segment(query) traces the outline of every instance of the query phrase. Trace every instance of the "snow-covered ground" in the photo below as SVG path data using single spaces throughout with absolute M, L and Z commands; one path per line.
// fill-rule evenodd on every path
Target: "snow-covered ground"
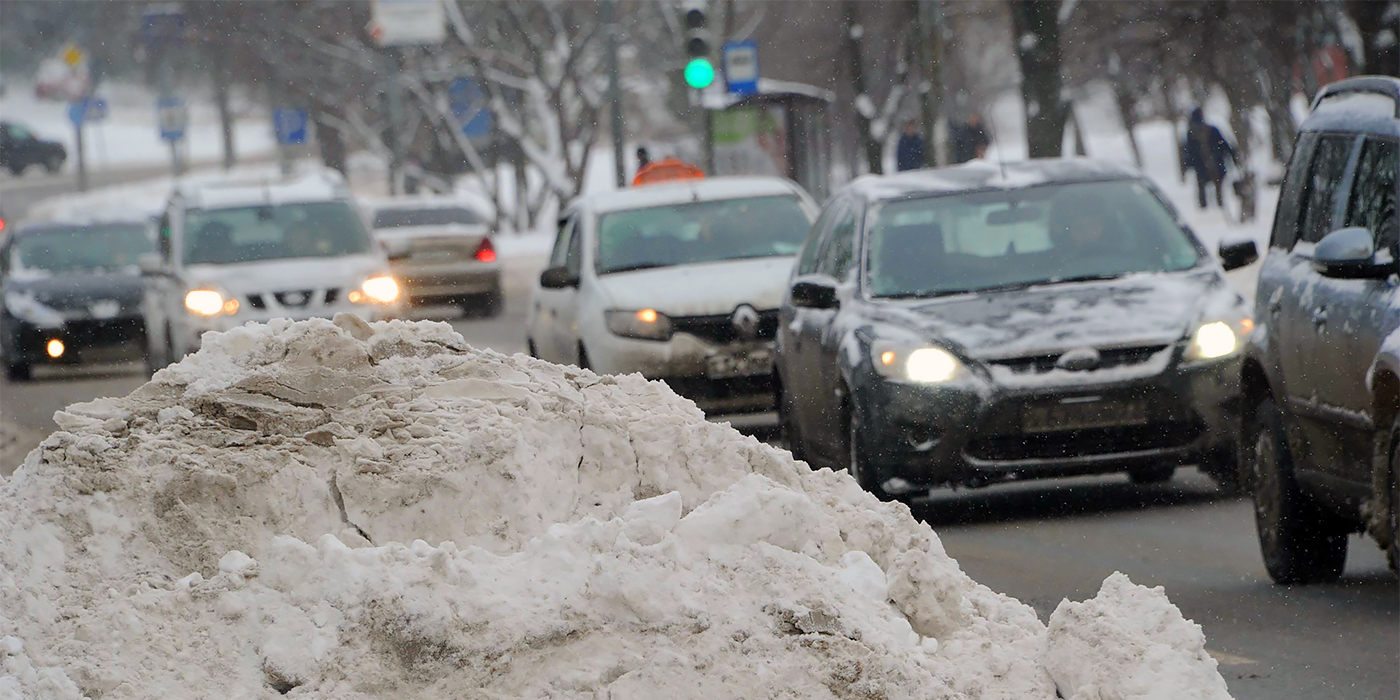
M 85 151 L 88 167 L 93 171 L 145 165 L 162 165 L 170 161 L 169 147 L 159 136 L 154 93 L 144 87 L 109 83 L 99 88 L 97 96 L 106 99 L 110 111 L 106 120 L 88 125 L 85 132 Z M 76 160 L 76 133 L 68 114 L 68 103 L 37 99 L 32 85 L 17 81 L 8 84 L 0 100 L 0 119 L 26 125 L 39 137 L 64 143 L 70 157 L 64 168 L 72 169 Z M 193 163 L 217 162 L 222 159 L 222 139 L 217 111 L 206 92 L 186 97 L 189 107 L 189 120 L 186 133 L 187 159 Z M 239 104 L 234 133 L 236 151 L 240 159 L 267 156 L 275 151 L 276 145 L 270 119 L 265 111 Z
M 206 336 L 202 349 L 126 397 L 76 405 L 56 416 L 59 427 L 0 490 L 0 700 L 100 698 L 403 698 L 496 697 L 637 700 L 656 698 L 975 698 L 1017 700 L 1215 700 L 1229 697 L 1200 627 L 1185 619 L 1164 593 L 1113 574 L 1091 601 L 1063 603 L 1043 622 L 1030 607 L 973 581 L 904 505 L 879 502 L 843 473 L 813 471 L 780 450 L 707 420 L 693 404 L 641 376 L 608 377 L 528 358 L 472 349 L 446 324 L 393 322 L 371 326 L 347 314 L 333 321 L 275 322 Z

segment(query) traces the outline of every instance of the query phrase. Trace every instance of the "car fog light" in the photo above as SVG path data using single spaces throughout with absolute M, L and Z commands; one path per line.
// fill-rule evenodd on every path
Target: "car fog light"
M 64 353 L 66 349 L 64 343 L 57 338 L 48 340 L 46 347 L 46 351 L 49 357 L 56 359 L 61 357 Z

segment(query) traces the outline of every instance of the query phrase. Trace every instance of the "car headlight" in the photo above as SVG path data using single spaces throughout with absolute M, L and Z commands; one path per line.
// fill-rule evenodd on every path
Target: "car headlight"
M 210 289 L 196 289 L 188 292 L 183 303 L 188 311 L 201 316 L 211 317 L 226 314 L 232 315 L 238 311 L 240 305 L 237 299 L 224 297 L 220 292 Z
M 665 315 L 653 309 L 648 308 L 639 310 L 611 310 L 605 312 L 606 325 L 613 334 L 623 337 L 651 340 L 667 340 L 673 335 L 670 319 Z
M 349 300 L 354 303 L 371 303 L 388 304 L 397 300 L 400 295 L 400 289 L 396 280 L 387 275 L 380 275 L 368 279 L 363 282 L 359 290 L 352 290 L 348 296 Z
M 1189 361 L 1218 359 L 1236 354 L 1242 349 L 1244 340 L 1254 328 L 1253 320 L 1246 315 L 1227 320 L 1214 320 L 1202 323 L 1194 331 L 1184 357 Z
M 913 347 L 877 343 L 872 346 L 872 363 L 877 373 L 884 377 L 928 384 L 946 383 L 958 379 L 966 373 L 966 367 L 956 356 L 943 348 L 931 346 Z

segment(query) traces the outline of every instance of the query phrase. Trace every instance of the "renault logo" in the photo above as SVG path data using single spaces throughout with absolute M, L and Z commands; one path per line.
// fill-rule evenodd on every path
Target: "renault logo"
M 739 337 L 743 339 L 750 340 L 757 338 L 759 329 L 760 317 L 757 311 L 751 306 L 745 304 L 737 307 L 731 317 L 731 322 Z

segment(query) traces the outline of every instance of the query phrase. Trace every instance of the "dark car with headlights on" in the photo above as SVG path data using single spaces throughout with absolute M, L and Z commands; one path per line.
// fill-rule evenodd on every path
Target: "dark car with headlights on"
M 0 286 L 3 290 L 3 303 L 0 307 L 0 353 L 9 381 L 29 380 L 34 364 L 73 363 L 106 357 L 137 356 L 144 345 L 145 328 L 142 313 L 143 285 L 138 259 L 154 250 L 153 226 L 147 221 L 134 220 L 79 223 L 42 223 L 16 227 L 0 247 Z
M 1124 472 L 1137 482 L 1165 482 L 1179 465 L 1197 463 L 1223 483 L 1234 484 L 1241 340 L 1252 328 L 1248 307 L 1222 274 L 1257 258 L 1253 241 L 1225 245 L 1214 259 L 1147 180 L 1131 168 L 1086 160 L 1048 160 L 998 166 L 981 163 L 856 180 L 830 199 L 801 254 L 780 316 L 777 355 L 782 423 L 792 450 L 815 464 L 848 469 L 863 487 L 883 497 L 902 496 L 939 485 L 979 486 L 1007 480 Z

